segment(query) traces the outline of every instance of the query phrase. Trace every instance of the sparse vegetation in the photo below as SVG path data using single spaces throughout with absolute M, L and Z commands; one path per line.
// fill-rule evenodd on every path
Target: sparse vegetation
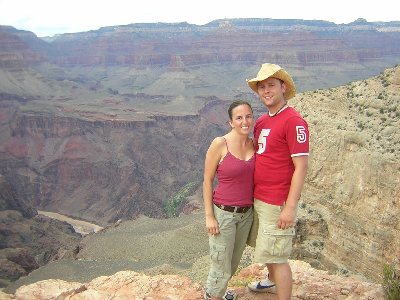
M 344 276 L 345 276 L 345 277 L 350 275 L 350 274 L 348 269 L 344 267 L 341 267 L 337 269 L 337 272 L 336 270 L 337 275 Z
M 324 241 L 317 240 L 313 240 L 315 241 L 312 241 L 312 245 L 317 248 L 321 250 L 323 249 L 325 244 Z
M 393 265 L 385 264 L 383 268 L 383 285 L 385 297 L 386 300 L 396 300 L 400 299 L 400 275 L 395 273 L 397 272 L 396 271 Z
M 257 278 L 255 277 L 249 277 L 245 279 L 237 279 L 235 278 L 230 281 L 230 284 L 233 286 L 239 287 L 240 286 L 246 286 L 251 282 L 257 280 Z
M 165 202 L 163 207 L 164 211 L 169 218 L 176 217 L 179 215 L 181 206 L 182 206 L 183 202 L 193 191 L 196 185 L 196 183 L 194 182 L 190 182 L 180 189 L 178 193 L 172 197 L 170 198 Z

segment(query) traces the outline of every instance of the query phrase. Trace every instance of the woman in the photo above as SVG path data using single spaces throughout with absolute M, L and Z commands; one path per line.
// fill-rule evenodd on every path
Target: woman
M 247 101 L 235 101 L 230 106 L 228 110 L 230 121 L 231 131 L 224 136 L 215 138 L 212 142 L 206 154 L 204 171 L 203 194 L 205 208 L 206 226 L 209 237 L 211 265 L 204 293 L 204 300 L 227 300 L 236 299 L 236 295 L 230 291 L 226 291 L 228 282 L 237 269 L 245 246 L 247 237 L 253 221 L 253 177 L 255 158 L 253 142 L 249 135 L 252 131 L 254 121 L 252 107 Z M 213 182 L 216 175 L 218 183 L 213 192 Z

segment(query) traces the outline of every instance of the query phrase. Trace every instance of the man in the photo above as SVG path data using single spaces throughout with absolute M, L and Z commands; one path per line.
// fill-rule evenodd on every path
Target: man
M 256 78 L 247 81 L 250 88 L 257 93 L 262 103 L 268 108 L 268 112 L 258 119 L 254 128 L 254 140 L 256 144 L 256 163 L 254 177 L 254 207 L 259 224 L 253 262 L 267 266 L 269 273 L 268 278 L 260 281 L 253 282 L 248 285 L 249 289 L 256 292 L 276 292 L 279 300 L 291 300 L 292 288 L 292 274 L 288 259 L 291 253 L 297 207 L 307 172 L 309 151 L 309 135 L 307 123 L 295 109 L 287 105 L 287 100 L 295 96 L 295 85 L 290 75 L 277 64 L 262 64 Z

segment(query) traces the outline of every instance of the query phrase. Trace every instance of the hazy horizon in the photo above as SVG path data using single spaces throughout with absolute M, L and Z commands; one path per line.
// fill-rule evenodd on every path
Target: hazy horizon
M 12 26 L 18 29 L 30 31 L 41 37 L 65 33 L 81 32 L 98 29 L 102 27 L 122 25 L 137 23 L 174 23 L 185 22 L 198 25 L 203 25 L 217 19 L 248 18 L 319 20 L 333 22 L 337 24 L 348 24 L 360 18 L 365 19 L 369 22 L 379 22 L 400 21 L 399 16 L 392 0 L 381 0 L 378 6 L 374 3 L 361 3 L 344 0 L 326 2 L 315 0 L 305 0 L 301 1 L 289 0 L 284 3 L 267 3 L 263 1 L 253 1 L 251 5 L 223 0 L 217 1 L 205 0 L 187 5 L 183 5 L 181 1 L 176 0 L 164 1 L 156 1 L 145 3 L 133 3 L 127 0 L 101 1 L 88 0 L 84 1 L 71 0 L 67 2 L 57 2 L 46 0 L 31 1 L 17 0 L 0 0 L 0 24 Z

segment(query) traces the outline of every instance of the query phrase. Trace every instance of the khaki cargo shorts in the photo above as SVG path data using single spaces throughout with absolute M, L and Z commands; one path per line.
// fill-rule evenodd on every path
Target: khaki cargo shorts
M 287 263 L 292 251 L 292 241 L 295 234 L 295 228 L 281 229 L 277 228 L 277 222 L 283 206 L 271 205 L 257 199 L 254 199 L 255 218 L 255 222 L 258 222 L 258 228 L 254 256 L 254 262 L 262 264 L 269 263 Z

